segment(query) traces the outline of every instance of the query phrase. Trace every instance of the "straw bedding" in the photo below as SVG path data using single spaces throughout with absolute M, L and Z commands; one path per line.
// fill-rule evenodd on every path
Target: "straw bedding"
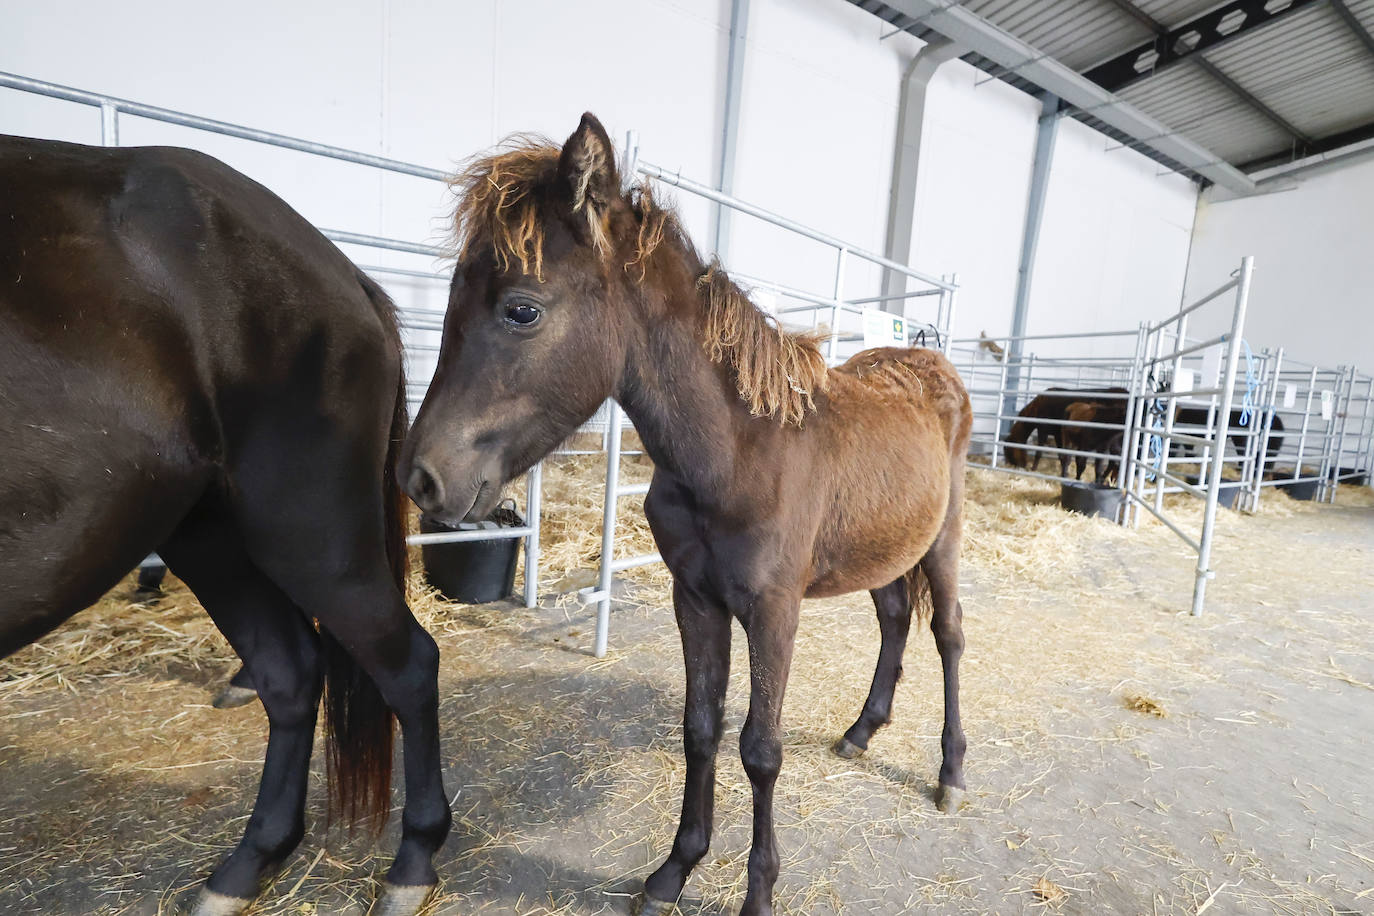
M 1271 650 L 1284 658 L 1284 681 L 1306 691 L 1374 690 L 1368 616 L 1340 601 L 1312 607 L 1340 569 L 1342 594 L 1370 594 L 1374 579 L 1367 545 L 1323 540 L 1319 562 L 1293 564 L 1274 582 L 1275 549 L 1320 537 L 1329 519 L 1374 507 L 1369 489 L 1342 487 L 1336 508 L 1293 502 L 1267 491 L 1259 515 L 1219 514 L 1210 616 L 1186 619 L 1195 557 L 1163 526 L 1147 520 L 1135 531 L 1061 511 L 1055 485 L 974 469 L 969 476 L 962 581 L 967 640 L 963 692 L 973 806 L 953 820 L 937 816 L 927 796 L 937 768 L 941 697 L 938 656 L 925 634 L 913 635 L 893 722 L 862 761 L 841 761 L 826 750 L 862 706 L 878 645 L 871 605 L 863 595 L 805 603 L 785 713 L 787 762 L 777 804 L 784 852 L 781 913 L 1018 912 L 1028 908 L 1108 911 L 1106 882 L 1151 884 L 1157 912 L 1327 912 L 1365 887 L 1349 876 L 1374 861 L 1369 842 L 1335 831 L 1319 835 L 1343 865 L 1303 879 L 1278 867 L 1250 830 L 1216 825 L 1213 853 L 1184 846 L 1164 821 L 1153 825 L 1123 814 L 1173 803 L 1157 790 L 1095 789 L 1083 761 L 1138 760 L 1147 768 L 1160 747 L 1152 729 L 1197 730 L 1197 696 L 1223 690 L 1231 679 L 1265 677 Z M 576 456 L 546 464 L 541 591 L 564 596 L 530 612 L 503 604 L 469 608 L 444 601 L 413 572 L 409 600 L 445 653 L 442 714 L 458 827 L 440 866 L 447 880 L 437 913 L 620 913 L 634 882 L 670 846 L 683 775 L 678 722 L 680 652 L 661 565 L 636 570 L 615 614 L 609 657 L 589 659 L 590 615 L 570 597 L 597 566 L 603 461 L 600 456 Z M 188 592 L 173 580 L 156 606 L 130 606 L 131 580 L 52 635 L 0 663 L 0 741 L 9 773 L 47 772 L 39 761 L 92 758 L 81 771 L 99 774 L 95 800 L 67 830 L 37 827 L 18 802 L 0 810 L 0 880 L 49 907 L 77 882 L 100 912 L 118 913 L 149 886 L 168 888 L 159 913 L 241 832 L 264 736 L 260 712 L 209 710 L 204 697 L 236 662 Z M 689 887 L 688 913 L 720 913 L 742 900 L 750 793 L 734 750 L 747 692 L 747 657 L 737 637 L 720 777 L 717 842 Z M 371 892 L 364 875 L 383 866 L 369 841 L 312 834 L 256 911 L 274 914 L 342 911 Z M 637 498 L 622 500 L 618 555 L 653 549 Z M 1082 799 L 1058 815 L 1042 808 L 1065 783 L 1082 787 Z M 508 887 L 532 861 L 548 880 L 527 894 Z M 644 458 L 626 458 L 622 480 L 646 481 L 652 469 Z M 105 785 L 134 779 L 143 798 L 125 802 Z M 33 794 L 78 792 L 43 784 Z M 1251 722 L 1245 709 L 1222 721 Z M 64 804 L 40 807 L 50 821 Z

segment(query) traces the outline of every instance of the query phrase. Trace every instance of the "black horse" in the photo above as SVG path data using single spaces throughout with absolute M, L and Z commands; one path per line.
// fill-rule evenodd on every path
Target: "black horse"
M 404 603 L 403 502 L 392 476 L 393 454 L 407 427 L 400 341 L 393 305 L 333 244 L 271 192 L 209 157 L 177 148 L 109 149 L 0 137 L 0 525 L 0 657 L 34 641 L 97 599 L 153 549 L 192 590 L 243 661 L 265 704 L 270 730 L 259 795 L 241 843 L 212 874 L 195 910 L 206 916 L 241 912 L 302 837 L 309 761 L 320 698 L 324 692 L 332 806 L 345 817 L 380 822 L 388 812 L 394 712 L 403 729 L 406 794 L 403 836 L 377 911 L 413 914 L 437 881 L 430 859 L 446 837 L 451 816 L 440 778 L 437 720 L 437 648 Z

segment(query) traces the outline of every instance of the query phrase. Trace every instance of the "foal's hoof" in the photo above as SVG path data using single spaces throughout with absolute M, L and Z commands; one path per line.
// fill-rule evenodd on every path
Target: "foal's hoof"
M 368 916 L 413 916 L 421 910 L 434 892 L 436 885 L 399 885 L 383 882 L 381 893 L 368 911 Z
M 865 753 L 866 748 L 860 747 L 852 742 L 846 737 L 841 737 L 832 746 L 832 751 L 838 756 L 845 759 L 854 759 L 859 757 Z
M 676 902 L 668 902 L 656 900 L 650 897 L 645 893 L 641 893 L 636 899 L 636 903 L 632 910 L 635 916 L 671 916 L 676 910 Z
M 203 888 L 200 893 L 191 912 L 191 916 L 237 916 L 247 910 L 253 901 L 248 898 L 234 897 L 218 893 L 207 888 Z
M 964 790 L 953 786 L 939 785 L 935 793 L 935 803 L 941 812 L 947 814 L 954 814 L 963 806 L 965 794 Z
M 258 693 L 250 688 L 238 686 L 230 683 L 212 700 L 212 707 L 219 709 L 226 709 L 244 706 L 258 699 Z

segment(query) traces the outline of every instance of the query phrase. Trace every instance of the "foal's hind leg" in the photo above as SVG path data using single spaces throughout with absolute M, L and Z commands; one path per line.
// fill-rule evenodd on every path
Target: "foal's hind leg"
M 322 675 L 316 634 L 298 608 L 253 564 L 244 550 L 241 535 L 210 497 L 194 510 L 160 552 L 178 576 L 187 583 L 237 652 L 260 690 L 269 723 L 269 738 L 257 800 L 240 844 L 214 872 L 196 907 L 196 916 L 219 916 L 241 912 L 257 895 L 261 884 L 299 843 L 304 831 L 304 804 Z
M 833 746 L 834 753 L 846 758 L 856 758 L 865 751 L 874 733 L 891 720 L 891 708 L 895 687 L 902 675 L 902 661 L 909 631 L 913 606 L 906 576 L 870 592 L 876 608 L 881 634 L 881 646 L 870 692 L 859 718 Z
M 949 510 L 940 534 L 919 563 L 930 585 L 933 610 L 931 627 L 942 662 L 945 694 L 943 731 L 941 745 L 943 758 L 935 800 L 939 808 L 946 813 L 953 813 L 960 807 L 964 793 L 963 762 L 967 741 L 960 722 L 958 664 L 963 651 L 962 612 L 957 593 L 961 527 L 962 486 L 958 485 L 952 497 Z

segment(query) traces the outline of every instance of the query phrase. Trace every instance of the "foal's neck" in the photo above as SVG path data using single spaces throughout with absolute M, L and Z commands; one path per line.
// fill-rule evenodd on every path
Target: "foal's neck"
M 786 432 L 777 420 L 751 416 L 748 405 L 741 399 L 728 356 L 720 362 L 713 361 L 705 343 L 707 308 L 696 282 L 703 268 L 693 271 L 690 259 L 645 285 L 643 314 L 657 316 L 644 322 L 639 341 L 632 345 L 625 379 L 618 396 L 656 466 L 680 479 L 702 500 L 726 499 L 737 479 L 735 469 L 741 446 L 785 437 Z

